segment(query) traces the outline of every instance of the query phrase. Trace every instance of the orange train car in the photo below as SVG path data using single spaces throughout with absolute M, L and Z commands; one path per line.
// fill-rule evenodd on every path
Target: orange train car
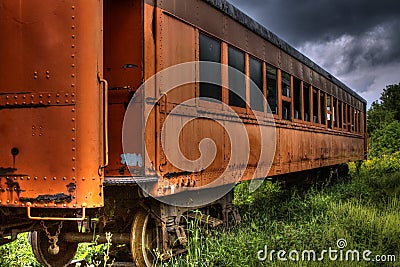
M 340 164 L 363 159 L 366 154 L 366 101 L 341 82 L 269 31 L 224 0 L 0 0 L 0 27 L 2 34 L 0 51 L 0 244 L 14 241 L 19 233 L 30 232 L 31 245 L 37 260 L 45 266 L 66 266 L 74 256 L 79 242 L 91 241 L 95 232 L 100 234 L 99 242 L 106 242 L 104 233 L 111 232 L 113 242 L 124 244 L 137 266 L 151 266 L 155 248 L 165 256 L 181 252 L 186 239 L 182 215 L 195 216 L 189 212 L 194 208 L 201 208 L 213 218 L 208 222 L 216 225 L 241 219 L 231 204 L 233 184 L 245 180 L 259 181 L 267 177 L 283 177 L 288 174 L 301 181 L 304 173 L 313 173 L 317 170 L 337 169 Z

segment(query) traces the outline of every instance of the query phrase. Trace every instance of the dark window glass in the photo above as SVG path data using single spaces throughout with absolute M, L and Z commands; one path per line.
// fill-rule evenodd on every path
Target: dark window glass
M 338 116 L 339 128 L 342 128 L 343 124 L 342 125 L 343 121 L 342 117 L 343 111 L 342 112 L 343 107 L 343 104 L 340 100 L 338 103 Z
M 333 115 L 334 127 L 338 127 L 338 109 L 337 107 L 338 103 L 336 98 L 334 98 L 333 101 Z
M 343 126 L 347 131 L 347 105 L 345 104 L 343 104 L 343 115 L 344 113 L 343 120 L 344 120 L 343 122 Z
M 330 95 L 327 95 L 327 114 L 328 128 L 332 128 L 333 126 L 333 113 L 332 100 Z
M 326 123 L 326 111 L 325 94 L 322 92 L 320 92 L 320 105 L 321 109 L 320 107 L 321 113 L 321 124 L 325 125 Z
M 291 104 L 290 102 L 282 101 L 282 119 L 287 120 L 291 120 Z
M 302 118 L 302 108 L 301 89 L 301 82 L 299 79 L 295 78 L 294 79 L 293 83 L 294 87 L 294 118 L 297 119 L 301 120 Z
M 269 65 L 267 65 L 267 100 L 270 110 L 267 111 L 273 114 L 278 114 L 278 103 L 277 94 L 278 90 L 277 85 L 277 70 L 276 68 Z
M 355 112 L 354 108 L 351 108 L 352 123 L 351 130 L 353 133 L 355 130 L 355 122 L 356 124 L 355 119 Z
M 282 96 L 290 97 L 290 75 L 287 73 L 282 71 L 282 76 L 281 74 L 282 82 Z
M 229 47 L 228 52 L 228 64 L 230 68 L 229 71 L 229 104 L 233 106 L 241 107 L 246 108 L 246 93 L 245 64 L 245 60 L 244 53 L 233 47 Z M 242 73 L 239 73 L 236 71 L 231 69 L 232 67 Z
M 350 113 L 351 115 L 351 109 L 349 105 L 347 105 L 347 131 L 349 131 L 350 133 L 351 127 L 351 118 Z
M 308 84 L 304 84 L 303 86 L 303 90 L 304 106 L 304 120 L 306 121 L 310 121 L 310 86 Z
M 314 123 L 318 123 L 319 121 L 319 107 L 318 109 L 319 104 L 318 89 L 314 89 L 313 92 L 313 121 Z
M 211 70 L 206 67 L 208 66 L 200 65 L 200 80 L 210 81 L 213 83 L 206 83 L 204 82 L 200 83 L 200 97 L 206 97 L 222 101 L 221 75 L 221 69 L 219 68 Z M 221 61 L 221 44 L 219 41 L 200 33 L 199 38 L 199 60 L 220 63 Z
M 249 60 L 249 64 L 250 78 L 252 81 L 250 84 L 250 105 L 253 110 L 262 111 L 264 110 L 263 84 L 262 62 L 254 58 L 250 57 Z

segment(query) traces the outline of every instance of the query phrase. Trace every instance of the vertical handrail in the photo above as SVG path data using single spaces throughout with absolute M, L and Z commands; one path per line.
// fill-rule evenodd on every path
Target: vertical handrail
M 101 84 L 103 84 L 103 95 L 102 93 L 103 99 L 103 108 L 104 114 L 103 112 L 104 121 L 103 125 L 104 125 L 103 131 L 104 135 L 104 157 L 103 159 L 104 163 L 99 168 L 99 174 L 101 177 L 103 169 L 108 166 L 109 162 L 109 158 L 108 156 L 109 152 L 108 147 L 108 81 L 103 78 L 102 77 L 100 73 L 98 75 L 100 85 Z

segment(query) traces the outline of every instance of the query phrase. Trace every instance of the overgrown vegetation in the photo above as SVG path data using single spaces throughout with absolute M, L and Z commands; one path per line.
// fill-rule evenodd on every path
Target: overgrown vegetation
M 400 84 L 393 85 L 388 85 L 381 95 L 380 100 L 373 103 L 367 114 L 368 120 L 369 148 L 369 157 L 378 157 L 385 154 L 388 155 L 400 150 Z
M 237 228 L 227 231 L 214 231 L 203 240 L 189 244 L 189 253 L 164 264 L 166 266 L 280 266 L 306 266 L 311 265 L 350 266 L 373 265 L 374 262 L 352 261 L 346 262 L 330 261 L 327 254 L 322 262 L 316 261 L 295 262 L 290 260 L 282 262 L 277 259 L 277 251 L 282 250 L 288 251 L 295 250 L 301 252 L 305 250 L 316 250 L 318 259 L 322 250 L 337 249 L 337 240 L 344 239 L 348 242 L 344 250 L 359 250 L 361 254 L 365 250 L 372 251 L 371 257 L 377 255 L 395 255 L 399 265 L 400 257 L 400 201 L 399 197 L 400 189 L 400 152 L 382 159 L 376 159 L 365 161 L 358 169 L 354 163 L 350 164 L 350 169 L 352 180 L 348 182 L 340 182 L 330 186 L 301 190 L 296 188 L 284 189 L 277 183 L 266 182 L 254 193 L 248 193 L 248 183 L 243 183 L 235 188 L 236 204 L 242 212 L 243 222 Z M 257 253 L 265 248 L 276 251 L 271 262 L 268 255 L 266 261 L 259 261 Z M 198 235 L 191 235 L 192 239 L 199 239 Z M 191 229 L 192 233 L 201 229 Z M 389 266 L 396 265 L 392 261 Z

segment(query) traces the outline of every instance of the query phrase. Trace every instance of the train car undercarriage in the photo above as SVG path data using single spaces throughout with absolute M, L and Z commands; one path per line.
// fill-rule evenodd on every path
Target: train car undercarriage
M 194 209 L 172 206 L 148 197 L 137 184 L 124 182 L 123 186 L 111 177 L 106 184 L 104 191 L 106 200 L 104 208 L 86 210 L 84 221 L 32 221 L 27 218 L 21 221 L 21 217 L 25 210 L 13 210 L 1 209 L 2 219 L 1 229 L 3 236 L 9 235 L 9 238 L 2 238 L 1 243 L 5 244 L 16 239 L 18 234 L 29 231 L 28 238 L 35 256 L 40 263 L 45 266 L 66 266 L 74 257 L 79 243 L 93 243 L 100 244 L 111 242 L 113 248 L 119 248 L 111 253 L 113 258 L 118 261 L 134 261 L 137 266 L 153 266 L 154 262 L 161 262 L 179 254 L 186 252 L 185 246 L 188 239 L 187 224 L 192 220 L 211 228 L 220 227 L 228 227 L 240 223 L 241 219 L 239 212 L 232 204 L 233 196 L 233 190 L 220 199 L 208 205 Z M 338 165 L 317 170 L 295 173 L 273 177 L 280 182 L 287 187 L 300 182 L 311 184 L 345 178 L 348 172 L 347 165 Z M 35 211 L 35 217 L 43 214 L 54 216 L 62 216 L 57 209 L 52 213 L 44 209 Z M 82 211 L 78 210 L 74 213 L 68 214 L 70 218 L 83 216 Z
M 123 260 L 130 260 L 135 262 L 136 266 L 152 266 L 155 260 L 161 261 L 186 251 L 187 235 L 186 226 L 188 221 L 195 220 L 210 227 L 226 226 L 240 222 L 240 216 L 237 210 L 232 206 L 233 191 L 217 201 L 204 207 L 198 207 L 195 212 L 192 208 L 181 208 L 163 203 L 151 198 L 145 197 L 140 187 L 134 184 L 123 185 L 108 184 L 104 190 L 106 200 L 104 208 L 94 209 L 88 209 L 84 215 L 80 210 L 68 214 L 70 218 L 86 216 L 83 221 L 52 221 L 21 219 L 26 210 L 14 210 L 1 209 L 2 218 L 1 229 L 3 236 L 10 236 L 1 238 L 1 245 L 14 241 L 19 233 L 29 231 L 29 239 L 34 255 L 43 266 L 66 266 L 74 257 L 79 243 L 89 242 L 99 244 L 110 242 L 114 245 L 124 245 Z M 46 215 L 54 217 L 61 216 L 59 210 L 50 211 L 44 209 L 34 211 L 36 216 Z M 66 215 L 64 210 L 62 215 Z

